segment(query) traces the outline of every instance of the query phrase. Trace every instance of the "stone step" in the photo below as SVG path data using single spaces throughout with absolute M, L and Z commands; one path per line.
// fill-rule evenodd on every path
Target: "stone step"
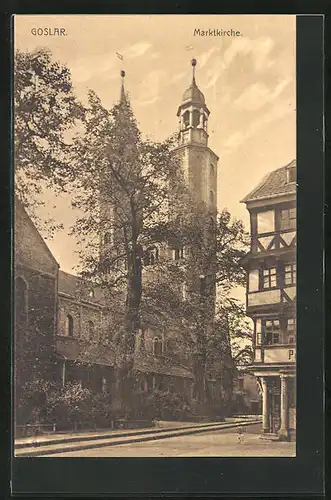
M 270 440 L 277 441 L 279 440 L 279 437 L 277 433 L 263 433 L 265 434 L 261 434 L 260 439 Z
M 250 421 L 231 423 L 218 423 L 210 425 L 198 425 L 198 426 L 167 430 L 160 432 L 160 430 L 154 430 L 154 432 L 136 433 L 136 435 L 116 436 L 108 437 L 104 439 L 92 442 L 79 442 L 75 443 L 71 442 L 61 443 L 54 443 L 32 448 L 24 448 L 15 450 L 15 456 L 18 457 L 30 456 L 53 455 L 57 453 L 76 451 L 93 448 L 112 446 L 154 440 L 164 439 L 166 438 L 192 434 L 233 428 L 233 429 L 246 426 L 253 425 L 257 423 L 261 423 L 261 419 L 256 421 Z

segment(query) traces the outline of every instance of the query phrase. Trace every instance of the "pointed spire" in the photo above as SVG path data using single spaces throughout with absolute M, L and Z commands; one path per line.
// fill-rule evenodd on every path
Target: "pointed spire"
M 123 70 L 122 69 L 120 74 L 122 79 L 121 85 L 120 100 L 121 103 L 126 103 L 126 96 L 125 92 L 124 83 L 125 71 Z

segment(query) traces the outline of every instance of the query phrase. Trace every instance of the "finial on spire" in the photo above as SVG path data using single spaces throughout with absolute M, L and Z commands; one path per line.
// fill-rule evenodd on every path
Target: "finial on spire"
M 197 61 L 194 57 L 191 61 L 192 68 L 193 72 L 192 83 L 195 85 L 196 84 L 195 79 L 195 68 L 197 64 Z
M 121 89 L 120 98 L 120 102 L 122 103 L 126 102 L 126 100 L 124 84 L 125 71 L 123 70 L 121 70 L 120 74 L 122 78 Z

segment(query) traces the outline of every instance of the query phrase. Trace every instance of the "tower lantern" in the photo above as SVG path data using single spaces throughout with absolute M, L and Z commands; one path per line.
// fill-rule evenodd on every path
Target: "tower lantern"
M 186 90 L 183 95 L 182 102 L 178 109 L 177 115 L 179 118 L 179 132 L 180 144 L 193 143 L 198 144 L 207 145 L 208 140 L 207 125 L 210 112 L 207 107 L 205 101 L 205 97 L 196 84 L 195 75 L 195 71 L 197 64 L 197 60 L 193 58 L 191 61 L 192 69 L 192 81 L 190 86 Z

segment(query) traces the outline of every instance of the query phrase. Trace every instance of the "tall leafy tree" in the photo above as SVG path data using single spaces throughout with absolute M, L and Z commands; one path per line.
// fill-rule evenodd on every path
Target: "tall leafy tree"
M 75 224 L 73 231 L 84 244 L 80 253 L 84 277 L 92 280 L 107 291 L 109 302 L 118 293 L 123 297 L 120 325 L 111 340 L 116 355 L 115 366 L 116 387 L 115 406 L 122 408 L 128 405 L 132 388 L 131 372 L 133 367 L 135 344 L 141 320 L 140 311 L 143 278 L 142 269 L 144 254 L 153 242 L 151 227 L 161 224 L 167 218 L 169 183 L 174 177 L 178 169 L 178 163 L 172 152 L 172 142 L 159 143 L 143 140 L 137 126 L 128 98 L 123 89 L 120 102 L 109 111 L 103 107 L 99 98 L 94 92 L 89 91 L 89 102 L 84 119 L 85 135 L 75 138 L 73 146 L 73 158 L 75 195 L 73 203 L 79 210 L 82 215 Z
M 14 135 L 14 150 L 15 192 L 36 222 L 41 222 L 36 217 L 35 208 L 42 203 L 39 195 L 44 187 L 50 187 L 54 189 L 63 190 L 71 173 L 70 151 L 71 147 L 70 134 L 84 114 L 84 109 L 75 96 L 70 71 L 67 66 L 54 60 L 50 51 L 46 49 L 39 49 L 29 52 L 16 51 L 14 59 L 13 113 Z

